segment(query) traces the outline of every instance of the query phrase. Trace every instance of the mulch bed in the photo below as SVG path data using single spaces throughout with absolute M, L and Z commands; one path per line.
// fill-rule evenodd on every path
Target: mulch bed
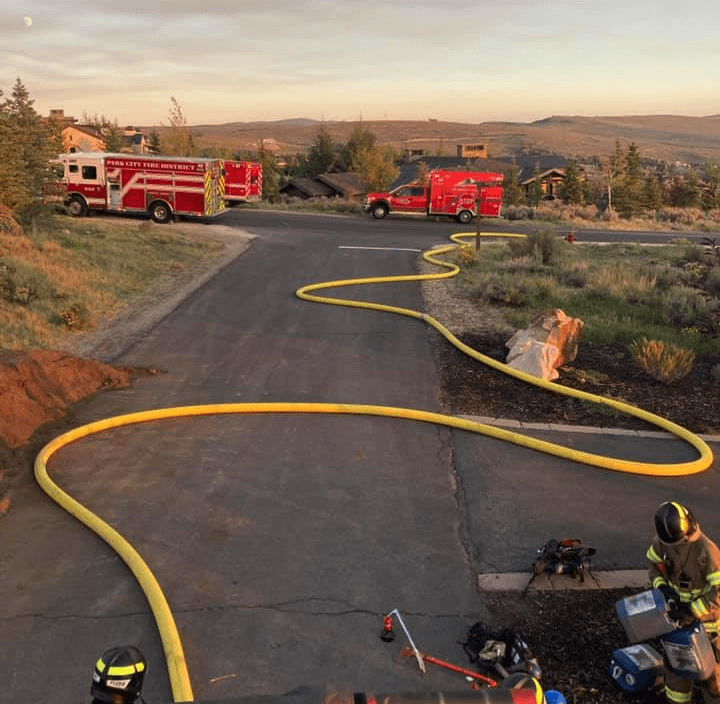
M 601 396 L 623 401 L 672 421 L 696 433 L 707 434 L 720 434 L 720 385 L 710 372 L 714 365 L 720 364 L 720 355 L 697 356 L 691 373 L 679 381 L 667 384 L 654 380 L 634 363 L 626 346 L 622 344 L 598 345 L 581 341 L 576 359 L 560 370 L 560 377 L 555 383 Z M 436 355 L 441 378 L 444 405 L 450 413 L 485 416 L 532 422 L 555 423 L 641 430 L 650 430 L 654 427 L 643 421 L 606 407 L 567 397 L 534 387 L 473 360 L 438 337 Z M 464 343 L 491 358 L 504 362 L 507 354 L 506 339 L 485 335 L 459 335 Z

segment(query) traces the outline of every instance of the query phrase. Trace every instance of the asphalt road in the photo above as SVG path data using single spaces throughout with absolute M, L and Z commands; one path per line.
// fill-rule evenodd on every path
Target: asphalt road
M 476 579 L 481 572 L 528 571 L 537 547 L 551 537 L 576 536 L 598 548 L 598 569 L 641 568 L 655 504 L 670 496 L 689 502 L 710 534 L 720 537 L 718 466 L 692 479 L 637 478 L 585 467 L 478 436 L 408 421 L 350 416 L 242 415 L 154 422 L 112 431 L 77 442 L 55 455 L 49 470 L 61 485 L 131 540 L 164 588 L 183 640 L 197 701 L 286 692 L 302 685 L 336 684 L 356 691 L 466 689 L 461 676 L 436 668 L 421 676 L 414 661 L 398 656 L 403 638 L 390 645 L 381 642 L 382 615 L 398 608 L 419 646 L 430 654 L 465 666 L 466 658 L 458 643 L 473 623 L 486 615 Z M 249 250 L 196 292 L 116 362 L 163 369 L 166 373 L 136 381 L 130 389 L 99 395 L 76 409 L 77 424 L 123 413 L 176 405 L 270 401 L 370 403 L 440 411 L 429 331 L 418 321 L 370 311 L 311 304 L 293 296 L 298 286 L 317 281 L 415 272 L 416 250 L 443 243 L 458 227 L 450 223 L 232 211 L 222 220 L 258 235 Z M 16 491 L 15 507 L 2 521 L 0 576 L 0 703 L 11 702 L 86 700 L 95 659 L 109 646 L 131 643 L 140 647 L 150 662 L 144 696 L 152 704 L 171 700 L 162 650 L 146 601 L 123 563 L 107 546 L 55 506 L 29 480 Z M 666 462 L 688 451 L 674 440 L 552 432 L 577 447 Z M 341 292 L 419 310 L 422 306 L 419 285 L 410 283 Z

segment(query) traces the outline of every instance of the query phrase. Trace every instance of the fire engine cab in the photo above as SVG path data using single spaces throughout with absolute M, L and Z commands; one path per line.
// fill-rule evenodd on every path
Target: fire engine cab
M 102 153 L 87 152 L 62 154 L 57 160 L 63 165 L 64 204 L 72 216 L 85 216 L 90 210 L 147 213 L 156 223 L 166 223 L 175 215 L 214 216 L 225 210 L 223 170 L 223 160 L 198 158 Z

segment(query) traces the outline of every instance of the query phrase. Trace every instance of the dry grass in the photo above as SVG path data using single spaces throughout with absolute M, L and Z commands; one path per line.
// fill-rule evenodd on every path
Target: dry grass
M 158 281 L 194 266 L 221 250 L 224 246 L 215 239 L 198 233 L 188 234 L 177 226 L 167 226 L 136 220 L 100 217 L 87 220 L 79 220 L 58 216 L 46 227 L 31 235 L 0 232 L 0 350 L 11 350 L 53 347 L 66 337 L 71 329 L 86 329 L 113 316 L 137 293 L 149 288 Z

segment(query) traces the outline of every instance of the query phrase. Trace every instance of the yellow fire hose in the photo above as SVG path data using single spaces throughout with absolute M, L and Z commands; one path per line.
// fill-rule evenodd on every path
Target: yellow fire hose
M 174 702 L 190 702 L 194 699 L 182 645 L 171 610 L 157 581 L 139 554 L 119 533 L 57 486 L 49 476 L 46 466 L 52 456 L 63 447 L 84 437 L 113 428 L 144 422 L 199 415 L 284 413 L 348 414 L 391 417 L 436 424 L 485 435 L 560 457 L 610 470 L 652 476 L 683 476 L 705 471 L 713 461 L 712 452 L 704 441 L 689 431 L 665 419 L 627 404 L 561 386 L 510 368 L 477 352 L 464 344 L 434 318 L 421 312 L 387 305 L 312 295 L 312 291 L 352 285 L 437 279 L 455 276 L 460 270 L 454 265 L 435 258 L 460 246 L 463 238 L 476 237 L 472 234 L 455 234 L 451 238 L 455 243 L 423 254 L 425 260 L 448 270 L 437 274 L 427 274 L 332 281 L 302 287 L 296 293 L 302 299 L 329 304 L 366 308 L 409 316 L 428 323 L 453 344 L 471 357 L 500 371 L 551 391 L 606 405 L 660 427 L 692 445 L 700 455 L 695 461 L 672 464 L 656 464 L 621 460 L 584 452 L 469 420 L 421 410 L 383 406 L 330 403 L 253 403 L 200 405 L 151 410 L 112 417 L 76 428 L 54 439 L 41 450 L 35 461 L 35 476 L 42 489 L 57 503 L 105 540 L 123 559 L 136 577 L 148 600 L 159 630 L 166 658 Z M 483 236 L 499 237 L 494 232 Z

